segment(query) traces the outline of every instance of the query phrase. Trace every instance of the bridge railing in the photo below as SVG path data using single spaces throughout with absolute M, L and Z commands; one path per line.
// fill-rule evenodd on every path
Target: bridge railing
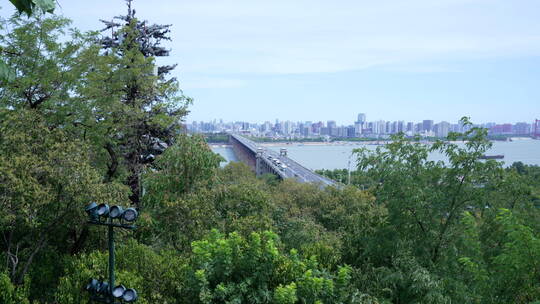
M 301 182 L 319 182 L 325 185 L 337 185 L 336 182 L 313 172 L 287 156 L 281 155 L 274 151 L 270 150 L 266 150 L 261 156 L 261 160 L 270 168 L 272 168 L 273 173 L 279 176 L 283 179 L 288 178 L 295 178 Z M 252 152 L 254 158 L 256 158 L 259 147 L 255 142 L 236 134 L 229 134 L 232 138 L 241 144 Z M 267 158 L 269 156 L 273 158 L 284 160 L 284 157 L 289 165 L 286 169 L 284 169 Z M 297 172 L 291 168 L 290 164 L 291 164 L 302 169 L 302 172 Z

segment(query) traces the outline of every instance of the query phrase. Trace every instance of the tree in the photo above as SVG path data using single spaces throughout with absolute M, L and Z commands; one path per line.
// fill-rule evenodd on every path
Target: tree
M 218 228 L 226 232 L 237 231 L 245 236 L 253 232 L 272 228 L 272 221 L 270 217 L 270 204 L 269 195 L 260 182 L 246 165 L 235 164 L 216 175 L 219 157 L 212 152 L 200 137 L 187 137 L 183 140 L 179 140 L 182 144 L 176 149 L 172 148 L 158 158 L 156 162 L 158 166 L 163 165 L 160 170 L 149 173 L 145 179 L 147 187 L 144 199 L 148 200 L 149 212 L 153 215 L 152 228 L 162 241 L 179 251 L 189 251 L 192 242 L 201 238 L 213 228 Z M 192 184 L 189 179 L 196 181 Z M 195 145 L 198 141 L 202 145 Z
M 467 212 L 466 219 L 467 234 L 464 236 L 471 250 L 463 251 L 464 255 L 459 260 L 463 267 L 464 282 L 467 282 L 473 292 L 474 298 L 478 303 L 531 303 L 540 300 L 540 287 L 538 283 L 540 268 L 538 261 L 540 257 L 540 240 L 538 232 L 533 230 L 530 225 L 523 223 L 511 210 L 502 208 L 496 211 L 496 216 L 493 221 L 475 217 Z M 497 242 L 492 242 L 493 236 L 488 239 L 481 238 L 482 230 L 490 230 L 495 236 Z
M 19 14 L 26 13 L 29 18 L 32 15 L 37 11 L 40 11 L 37 13 L 53 13 L 55 6 L 54 0 L 9 0 L 15 7 L 18 10 Z M 9 81 L 13 79 L 15 74 L 14 69 L 7 64 L 4 60 L 0 60 L 0 81 Z M 0 53 L 4 52 L 2 48 L 0 48 Z
M 168 201 L 173 201 L 180 198 L 185 194 L 196 191 L 198 188 L 212 185 L 216 180 L 216 175 L 220 162 L 225 160 L 218 154 L 214 153 L 206 143 L 202 136 L 182 134 L 176 137 L 173 145 L 166 150 L 162 155 L 158 156 L 154 163 L 153 170 L 149 170 L 144 176 L 145 195 L 144 198 L 146 206 L 160 206 Z
M 15 7 L 18 10 L 19 14 L 25 13 L 29 16 L 36 12 L 36 10 L 49 13 L 53 13 L 55 6 L 54 0 L 9 0 Z
M 441 262 L 450 251 L 459 232 L 458 225 L 462 212 L 467 208 L 484 209 L 488 203 L 484 199 L 485 193 L 501 170 L 499 163 L 492 161 L 485 162 L 478 159 L 492 146 L 487 139 L 487 130 L 479 128 L 472 128 L 463 134 L 451 134 L 446 141 L 437 141 L 432 146 L 406 140 L 402 135 L 394 136 L 393 142 L 373 152 L 364 149 L 355 151 L 358 157 L 358 168 L 379 183 L 371 189 L 380 204 L 384 204 L 388 210 L 388 228 L 380 231 L 380 237 L 388 242 L 383 248 L 388 254 L 392 254 L 404 246 L 427 264 Z M 447 162 L 429 160 L 428 155 L 434 151 L 438 151 L 449 157 Z M 466 140 L 463 146 L 453 143 L 458 139 Z M 467 119 L 462 119 L 463 125 L 472 125 Z
M 281 251 L 277 235 L 271 232 L 252 233 L 245 239 L 235 232 L 225 236 L 214 230 L 207 238 L 193 243 L 193 257 L 190 261 L 186 270 L 186 285 L 178 299 L 184 299 L 182 303 L 313 303 L 361 303 L 362 298 L 360 294 L 350 286 L 350 268 L 342 267 L 335 273 L 330 273 L 320 268 L 315 259 L 302 259 L 294 249 L 288 255 Z
M 35 296 L 35 290 L 54 283 L 59 271 L 58 263 L 63 254 L 76 254 L 84 250 L 89 231 L 80 215 L 84 206 L 90 201 L 82 199 L 100 198 L 109 203 L 123 202 L 125 188 L 114 181 L 107 185 L 101 184 L 104 173 L 100 170 L 103 166 L 100 161 L 100 147 L 85 123 L 89 112 L 96 108 L 79 95 L 81 86 L 93 66 L 100 64 L 99 48 L 92 40 L 95 36 L 91 34 L 82 34 L 75 29 L 69 29 L 70 21 L 64 18 L 54 16 L 48 17 L 39 16 L 26 19 L 14 17 L 7 22 L 12 31 L 0 38 L 2 59 L 9 63 L 15 72 L 13 79 L 0 82 L 0 110 L 3 116 L 1 137 L 8 146 L 2 147 L 5 173 L 13 170 L 12 176 L 7 175 L 1 190 L 9 192 L 15 183 L 21 182 L 19 192 L 34 195 L 32 200 L 26 201 L 17 212 L 6 208 L 13 218 L 6 220 L 9 224 L 2 232 L 6 233 L 2 249 L 9 258 L 6 266 L 13 281 L 19 286 L 26 275 L 32 272 L 36 263 L 48 275 L 38 276 L 32 281 L 31 296 Z M 20 198 L 13 194 L 5 194 L 6 204 L 14 204 L 24 198 L 24 194 Z M 63 190 L 62 183 L 78 187 L 81 193 L 70 193 L 68 189 Z M 66 212 L 53 213 L 57 205 L 67 207 Z M 32 221 L 26 220 L 29 210 L 40 215 L 32 217 Z M 46 298 L 50 295 L 46 290 L 38 296 Z M 91 191 L 107 191 L 94 196 Z M 63 157 L 59 162 L 55 153 Z M 74 181 L 87 184 L 73 185 Z M 40 188 L 41 194 L 32 193 Z
M 0 290 L 3 290 L 0 294 L 0 303 L 9 304 L 29 304 L 28 295 L 28 284 L 21 288 L 13 285 L 11 281 L 9 276 L 4 272 L 0 272 Z
M 139 298 L 136 302 L 144 304 L 151 303 L 178 303 L 177 292 L 184 282 L 183 273 L 183 257 L 172 253 L 158 251 L 151 247 L 140 244 L 133 239 L 129 239 L 120 244 L 117 249 L 116 258 L 116 283 L 137 290 Z M 84 304 L 89 303 L 89 293 L 83 291 L 90 278 L 98 278 L 107 272 L 107 253 L 100 251 L 92 251 L 92 252 L 69 258 L 65 264 L 64 276 L 59 279 L 59 284 L 55 291 L 55 303 L 70 304 Z
M 167 79 L 167 75 L 175 66 L 156 66 L 156 57 L 167 56 L 169 52 L 160 46 L 162 40 L 168 40 L 169 26 L 150 25 L 145 21 L 138 20 L 128 0 L 128 15 L 115 17 L 120 23 L 104 21 L 106 27 L 103 31 L 112 31 L 112 35 L 101 40 L 106 64 L 97 65 L 82 87 L 82 95 L 95 106 L 86 121 L 91 126 L 100 125 L 95 134 L 100 140 L 109 157 L 106 176 L 108 180 L 119 178 L 132 188 L 131 202 L 139 207 L 141 198 L 140 177 L 144 167 L 152 162 L 156 155 L 161 153 L 172 144 L 174 139 L 180 133 L 182 119 L 187 113 L 187 106 L 192 100 L 185 97 L 179 89 L 177 80 L 173 78 Z
M 119 184 L 104 184 L 99 173 L 91 167 L 89 153 L 84 142 L 70 139 L 61 128 L 50 128 L 39 112 L 31 110 L 0 110 L 0 232 L 3 241 L 0 247 L 11 280 L 17 285 L 22 284 L 34 261 L 42 252 L 48 249 L 67 254 L 79 250 L 80 243 L 86 236 L 79 233 L 85 225 L 84 207 L 91 201 L 118 203 L 125 201 L 125 189 Z
M 80 106 L 75 91 L 80 81 L 88 71 L 89 67 L 81 58 L 92 53 L 91 35 L 84 35 L 73 29 L 68 28 L 71 22 L 67 19 L 55 16 L 47 18 L 22 19 L 18 17 L 14 17 L 2 25 L 13 29 L 6 36 L 0 36 L 1 58 L 15 70 L 12 79 L 8 81 L 0 81 L 0 107 L 14 109 L 39 109 L 43 113 L 47 112 L 50 123 L 56 126 L 68 127 L 79 119 Z M 67 31 L 71 32 L 68 40 L 61 42 L 59 37 L 65 37 Z M 91 62 L 98 60 L 95 51 L 94 56 L 86 61 Z

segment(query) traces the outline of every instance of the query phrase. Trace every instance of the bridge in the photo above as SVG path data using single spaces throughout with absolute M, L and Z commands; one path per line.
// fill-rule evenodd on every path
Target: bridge
M 279 153 L 259 146 L 255 142 L 237 134 L 230 134 L 230 141 L 237 157 L 243 162 L 247 164 L 256 172 L 257 176 L 267 173 L 273 174 L 282 179 L 293 178 L 300 182 L 307 183 L 316 183 L 322 186 L 339 186 L 332 180 L 317 174 L 306 168 L 288 157 L 286 149 L 281 149 Z

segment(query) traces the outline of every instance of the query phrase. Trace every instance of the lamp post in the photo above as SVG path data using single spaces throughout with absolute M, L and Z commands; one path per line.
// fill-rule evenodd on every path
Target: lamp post
M 350 185 L 351 181 L 351 166 L 350 168 L 351 162 L 351 158 L 353 155 L 353 153 L 351 153 L 348 157 L 348 163 L 347 167 L 348 173 L 348 180 L 347 184 Z M 347 152 L 341 152 L 344 154 Z
M 350 165 L 351 161 L 349 156 L 348 165 L 348 185 L 350 185 L 351 181 L 351 172 Z
M 123 285 L 115 286 L 115 255 L 114 228 L 119 228 L 131 230 L 137 228 L 132 223 L 138 218 L 138 213 L 136 209 L 132 208 L 123 209 L 122 207 L 118 206 L 109 207 L 109 204 L 98 204 L 92 201 L 85 209 L 89 217 L 88 224 L 107 226 L 108 230 L 109 267 L 109 282 L 105 282 L 95 279 L 91 279 L 86 288 L 91 294 L 91 300 L 97 302 L 113 304 L 124 302 L 127 303 L 135 302 L 138 298 L 137 293 L 134 289 L 126 289 Z M 117 298 L 120 302 L 116 302 Z

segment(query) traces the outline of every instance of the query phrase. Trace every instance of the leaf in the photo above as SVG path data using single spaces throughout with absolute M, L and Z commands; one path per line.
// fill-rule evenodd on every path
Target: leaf
M 44 12 L 50 13 L 54 13 L 53 12 L 55 8 L 55 4 L 54 0 L 33 0 L 33 3 Z
M 40 10 L 47 13 L 53 13 L 55 6 L 54 0 L 9 0 L 16 8 L 20 14 L 24 12 L 30 17 L 35 11 L 36 6 Z
M 15 73 L 14 69 L 1 60 L 0 63 L 0 80 L 8 81 L 8 82 L 13 80 L 15 77 Z
M 33 3 L 31 0 L 10 0 L 11 3 L 15 6 L 19 13 L 23 13 L 24 11 L 29 17 L 32 13 Z

